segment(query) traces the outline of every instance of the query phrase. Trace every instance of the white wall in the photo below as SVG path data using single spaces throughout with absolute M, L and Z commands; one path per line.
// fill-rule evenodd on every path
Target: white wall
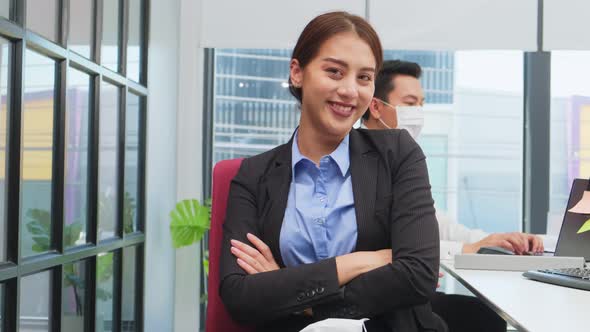
M 169 222 L 168 212 L 173 208 L 176 200 L 176 149 L 176 118 L 178 91 L 178 49 L 179 45 L 178 30 L 178 19 L 180 11 L 180 0 L 151 0 L 150 16 L 148 70 L 148 88 L 149 88 L 147 129 L 146 201 L 146 226 L 144 323 L 145 331 L 153 332 L 173 331 L 174 317 L 175 252 L 172 247 L 168 226 Z
M 199 47 L 200 43 L 201 16 L 202 10 L 201 0 L 180 0 L 179 39 L 179 55 L 178 62 L 180 70 L 178 79 L 179 83 L 177 126 L 176 136 L 177 140 L 177 199 L 196 198 L 202 201 L 202 145 L 203 97 L 203 49 Z M 175 304 L 175 331 L 179 332 L 192 331 L 198 331 L 200 319 L 206 319 L 199 316 L 200 284 L 200 243 L 192 246 L 178 249 L 176 253 Z

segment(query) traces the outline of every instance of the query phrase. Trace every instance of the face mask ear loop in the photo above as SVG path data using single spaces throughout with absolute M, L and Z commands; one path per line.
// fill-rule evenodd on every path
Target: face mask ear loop
M 382 125 L 383 125 L 388 129 L 393 129 L 385 123 L 381 118 L 377 119 L 380 121 Z
M 392 105 L 378 98 L 374 98 L 378 100 L 385 105 L 393 108 L 394 109 L 396 108 Z M 380 121 L 382 125 L 383 125 L 388 129 L 393 129 L 385 123 L 381 118 L 377 119 Z

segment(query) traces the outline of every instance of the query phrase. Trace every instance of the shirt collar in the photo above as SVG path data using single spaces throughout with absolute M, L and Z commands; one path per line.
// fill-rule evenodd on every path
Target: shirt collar
M 335 161 L 339 168 L 342 176 L 345 176 L 348 171 L 350 165 L 349 150 L 349 146 L 350 132 L 344 138 L 339 145 L 329 156 Z M 298 129 L 297 129 L 294 136 L 292 146 L 292 165 L 293 178 L 295 178 L 295 167 L 300 161 L 305 159 L 309 160 L 308 158 L 302 155 L 299 149 L 297 141 L 298 137 Z

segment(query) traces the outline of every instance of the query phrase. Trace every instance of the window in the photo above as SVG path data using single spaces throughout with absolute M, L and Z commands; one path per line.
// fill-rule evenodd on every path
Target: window
M 43 0 L 28 0 L 22 3 L 10 0 L 14 18 L 24 18 L 24 26 L 12 23 L 0 24 L 0 331 L 143 331 L 140 320 L 143 314 L 143 245 L 145 241 L 143 203 L 145 187 L 145 116 L 148 92 L 145 85 L 147 73 L 141 71 L 143 82 L 134 81 L 117 71 L 122 63 L 126 63 L 127 39 L 120 38 L 128 28 L 127 3 L 122 1 L 82 0 L 71 1 Z M 147 31 L 146 5 L 134 11 L 136 30 Z M 135 60 L 140 68 L 144 68 L 147 49 L 142 48 L 142 56 Z M 0 1 L 0 16 L 8 16 L 4 11 L 9 1 Z M 100 65 L 87 60 L 99 59 L 105 53 Z M 93 41 L 95 33 L 103 38 L 99 41 Z M 100 15 L 99 9 L 109 13 L 107 17 Z M 126 206 L 123 197 L 132 197 Z M 101 34 L 100 26 L 106 29 L 106 34 Z M 61 20 L 62 12 L 69 19 Z M 58 39 L 68 35 L 67 41 Z M 123 233 L 125 220 L 127 234 Z
M 127 108 L 125 124 L 126 124 L 125 143 L 125 172 L 124 177 L 125 181 L 124 188 L 124 221 L 124 233 L 131 233 L 138 230 L 138 220 L 137 209 L 138 205 L 139 163 L 140 158 L 138 146 L 139 148 L 140 132 L 139 134 L 140 123 L 140 105 L 141 101 L 140 97 L 128 92 L 127 99 Z
M 74 1 L 70 1 L 70 13 L 69 18 L 70 22 L 69 27 L 68 42 L 68 46 L 70 49 L 83 56 L 90 59 L 92 57 L 93 33 L 94 22 L 93 13 L 94 8 L 93 5 L 96 2 L 92 0 L 76 0 Z
M 65 235 L 64 246 L 67 248 L 86 243 L 88 215 L 88 173 L 90 114 L 90 76 L 80 71 L 70 67 L 69 69 L 66 114 L 65 152 L 64 199 L 64 231 Z
M 4 17 L 5 18 L 10 19 L 10 8 L 11 0 L 0 0 L 0 16 Z
M 4 284 L 0 284 L 0 332 L 3 332 L 4 330 L 3 325 L 4 327 L 3 315 L 4 317 Z
M 31 30 L 55 42 L 59 42 L 58 38 L 59 28 L 59 21 L 60 17 L 59 12 L 59 0 L 26 0 L 26 26 Z
M 123 310 L 122 315 L 122 325 L 121 332 L 134 332 L 138 331 L 137 326 L 137 315 L 136 304 L 137 306 L 136 287 L 139 282 L 137 279 L 138 255 L 141 251 L 136 247 L 128 247 L 123 249 L 123 273 L 122 296 L 122 306 Z
M 51 289 L 50 291 L 51 277 L 52 279 L 51 271 L 42 272 L 21 278 L 20 305 L 20 312 L 19 327 L 20 331 L 45 331 L 49 332 L 51 324 L 50 305 Z
M 88 282 L 89 262 L 85 260 L 63 265 L 62 289 L 62 331 L 84 331 L 84 325 L 86 314 L 86 303 L 88 295 L 88 290 L 86 286 Z
M 385 59 L 400 59 L 419 63 L 423 69 L 422 84 L 426 95 L 425 124 L 419 142 L 426 154 L 433 194 L 437 210 L 465 225 L 491 232 L 517 231 L 521 229 L 522 191 L 523 53 L 518 51 L 406 51 L 388 50 L 384 52 Z M 215 54 L 215 75 L 213 161 L 254 155 L 270 149 L 289 140 L 299 120 L 299 110 L 294 98 L 289 94 L 287 82 L 291 50 L 243 49 L 216 49 Z
M 101 84 L 100 105 L 99 144 L 99 162 L 98 179 L 99 183 L 98 208 L 98 236 L 100 240 L 117 236 L 117 224 L 118 220 L 117 215 L 118 175 L 118 140 L 119 108 L 119 99 L 120 89 L 114 85 L 103 81 Z
M 6 39 L 0 38 L 0 244 L 0 262 L 6 261 L 6 231 L 5 205 L 6 170 L 5 168 L 6 162 L 7 121 L 8 99 L 8 76 L 11 60 L 10 56 L 12 48 L 10 43 Z
M 102 42 L 101 43 L 101 61 L 102 65 L 114 71 L 119 71 L 119 57 L 120 47 L 119 43 L 120 39 L 119 37 L 120 21 L 120 0 L 103 0 Z
M 590 51 L 553 51 L 551 55 L 551 108 L 550 133 L 551 137 L 550 156 L 550 209 L 547 222 L 547 234 L 558 235 L 569 196 L 572 183 L 575 178 L 590 178 Z
M 115 308 L 115 304 L 113 300 L 115 288 L 114 290 L 115 257 L 115 253 L 112 252 L 98 255 L 97 260 L 96 280 L 97 284 L 96 289 L 96 331 L 113 331 L 113 319 Z
M 52 240 L 51 214 L 52 210 L 53 158 L 53 139 L 55 76 L 55 61 L 34 51 L 27 49 L 25 55 L 24 94 L 22 126 L 22 163 L 21 186 L 21 226 L 23 230 L 21 238 L 21 251 L 23 256 L 29 256 L 47 251 L 52 249 Z
M 140 0 L 130 0 L 128 4 L 129 8 L 128 42 L 127 51 L 127 77 L 139 83 L 140 79 L 141 63 L 143 47 L 143 34 L 141 16 L 142 9 L 144 5 L 144 1 Z

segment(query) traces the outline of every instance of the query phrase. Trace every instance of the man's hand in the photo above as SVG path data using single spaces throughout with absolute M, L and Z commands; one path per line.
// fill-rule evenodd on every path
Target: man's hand
M 439 273 L 439 279 L 444 277 L 444 273 L 440 272 Z M 437 283 L 437 289 L 441 287 L 440 281 L 438 282 Z
M 270 249 L 265 243 L 253 234 L 248 233 L 247 236 L 248 240 L 256 247 L 254 248 L 249 245 L 237 240 L 231 240 L 232 248 L 231 246 L 231 251 L 237 258 L 237 263 L 243 270 L 249 274 L 254 274 L 262 272 L 271 271 L 280 269 L 274 258 Z
M 477 242 L 469 244 L 465 244 L 463 247 L 463 253 L 476 253 L 481 247 L 488 246 L 498 246 L 512 251 L 520 255 L 530 252 L 543 252 L 544 250 L 542 239 L 538 236 L 531 234 L 515 232 L 511 233 L 498 233 L 492 234 Z

